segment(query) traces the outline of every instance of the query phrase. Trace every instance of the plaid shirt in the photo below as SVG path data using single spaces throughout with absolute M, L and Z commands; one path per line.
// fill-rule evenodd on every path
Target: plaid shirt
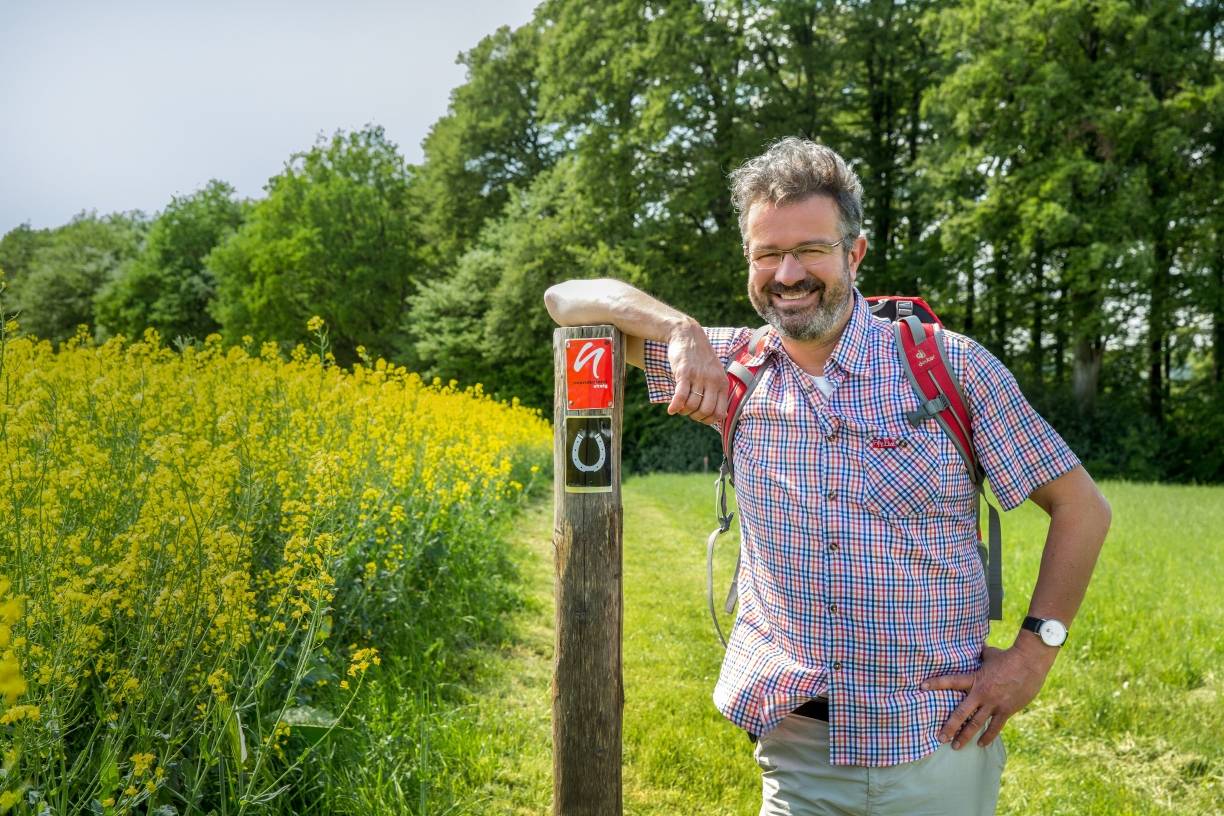
M 733 444 L 741 536 L 740 606 L 714 695 L 716 706 L 734 723 L 757 735 L 768 732 L 805 699 L 824 694 L 830 698 L 830 763 L 880 767 L 917 760 L 938 748 L 937 731 L 964 695 L 956 690 L 922 691 L 919 683 L 937 675 L 976 671 L 989 629 L 987 588 L 976 546 L 976 491 L 954 446 L 932 419 L 915 428 L 904 417 L 919 404 L 898 356 L 890 321 L 871 316 L 865 299 L 855 289 L 853 314 L 824 369 L 833 394 L 825 399 L 810 376 L 792 362 L 774 331 L 750 366 L 774 358 L 742 411 Z M 1076 455 L 1027 402 L 1007 368 L 977 343 L 955 332 L 943 332 L 950 364 L 968 400 L 976 449 L 993 491 L 1005 510 L 1019 506 L 1033 490 L 1079 464 Z M 669 401 L 674 390 L 665 343 L 645 342 L 645 371 L 651 401 Z M 707 336 L 724 364 L 748 342 L 751 328 L 706 328 Z

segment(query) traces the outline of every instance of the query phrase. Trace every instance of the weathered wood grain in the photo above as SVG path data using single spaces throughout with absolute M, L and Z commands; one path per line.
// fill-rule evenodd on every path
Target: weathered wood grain
M 553 812 L 555 816 L 622 816 L 622 565 L 621 438 L 624 370 L 624 337 L 611 326 L 562 327 L 554 332 L 555 383 L 554 517 L 555 595 L 555 648 L 553 686 L 553 756 L 554 773 Z M 607 411 L 567 411 L 565 339 L 585 337 L 613 337 L 613 374 L 612 437 L 608 454 L 612 459 L 612 491 L 601 493 L 566 493 L 565 486 L 567 452 L 565 420 L 567 416 L 606 415 Z

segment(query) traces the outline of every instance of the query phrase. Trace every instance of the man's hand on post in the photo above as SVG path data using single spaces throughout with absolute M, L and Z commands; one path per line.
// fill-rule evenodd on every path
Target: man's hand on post
M 939 731 L 939 742 L 952 741 L 954 750 L 963 747 L 988 719 L 989 726 L 978 741 L 978 746 L 987 747 L 1001 731 L 1007 720 L 1031 701 L 1040 690 L 1057 652 L 1056 648 L 1046 646 L 1034 638 L 1031 642 L 1026 641 L 1027 633 L 1022 633 L 1021 638 L 1007 650 L 985 646 L 980 669 L 970 674 L 946 675 L 932 678 L 922 684 L 923 689 L 934 690 L 953 689 L 968 692 Z
M 704 424 L 717 425 L 726 417 L 728 398 L 728 382 L 725 370 L 701 327 L 693 321 L 682 325 L 673 332 L 668 342 L 669 361 L 676 384 L 676 390 L 667 409 L 669 414 L 681 414 Z

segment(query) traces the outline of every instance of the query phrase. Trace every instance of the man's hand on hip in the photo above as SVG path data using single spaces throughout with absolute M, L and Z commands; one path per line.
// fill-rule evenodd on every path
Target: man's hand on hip
M 954 750 L 963 747 L 989 718 L 989 726 L 978 741 L 979 746 L 988 746 L 1000 732 L 1008 719 L 1032 700 L 1040 690 L 1058 649 L 1040 643 L 1034 639 L 1032 643 L 1021 640 L 1006 650 L 985 646 L 980 669 L 972 673 L 934 677 L 922 684 L 924 689 L 935 690 L 953 689 L 967 692 L 966 696 L 952 713 L 939 732 L 940 742 L 952 741 Z
M 728 378 L 719 358 L 715 353 L 704 331 L 693 321 L 674 330 L 668 342 L 669 361 L 676 384 L 676 390 L 667 409 L 669 414 L 680 414 L 705 424 L 717 425 L 726 417 L 728 398 Z

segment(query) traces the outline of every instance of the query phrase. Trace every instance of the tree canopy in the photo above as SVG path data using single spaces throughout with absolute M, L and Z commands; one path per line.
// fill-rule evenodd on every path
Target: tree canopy
M 95 299 L 95 314 L 98 324 L 110 333 L 122 333 L 130 337 L 139 337 L 146 327 L 154 327 L 165 338 L 188 337 L 202 339 L 221 327 L 206 311 L 215 296 L 216 282 L 204 262 L 209 253 L 243 223 L 244 205 L 236 199 L 234 189 L 225 182 L 214 180 L 193 195 L 175 198 L 152 223 L 140 252 L 101 287 Z
M 32 230 L 25 226 L 9 232 L 0 244 L 0 268 L 4 268 L 8 282 L 5 310 L 16 313 L 23 331 L 57 342 L 73 337 L 79 325 L 94 325 L 94 296 L 138 251 L 148 226 L 146 217 L 139 212 L 104 215 L 82 212 L 66 225 L 48 230 Z
M 522 331 L 536 321 L 529 309 L 501 329 L 492 316 L 507 305 L 530 304 L 555 280 L 596 273 L 591 263 L 575 267 L 550 246 L 538 246 L 524 259 L 504 248 L 526 246 L 561 222 L 579 224 L 615 255 L 622 276 L 709 324 L 758 322 L 746 302 L 739 232 L 727 190 L 727 172 L 781 136 L 798 134 L 830 144 L 850 160 L 864 181 L 869 252 L 858 279 L 866 293 L 925 293 L 953 327 L 975 336 L 1012 367 L 1035 402 L 1071 440 L 1096 474 L 1224 479 L 1220 465 L 1186 454 L 1201 437 L 1206 406 L 1222 407 L 1219 230 L 1221 95 L 1220 9 L 1209 3 L 970 0 L 917 2 L 579 2 L 548 0 L 519 32 L 501 31 L 472 51 L 470 82 L 454 93 L 447 122 L 491 121 L 519 132 L 497 132 L 503 143 L 547 145 L 547 161 L 508 160 L 492 149 L 465 163 L 465 189 L 505 191 L 510 183 L 555 202 L 526 218 L 512 207 L 474 220 L 450 219 L 454 244 L 470 248 L 457 264 L 467 284 L 483 283 L 477 299 L 438 298 L 451 283 L 440 266 L 430 277 L 441 282 L 416 301 L 408 318 L 443 329 L 415 350 L 422 365 L 457 376 L 496 377 L 497 387 L 545 403 L 548 393 L 534 378 L 549 366 L 545 326 L 531 327 L 536 347 L 523 352 Z M 693 465 L 718 451 L 715 437 L 699 429 L 639 412 L 628 427 L 629 459 L 640 465 Z M 479 367 L 447 345 L 479 324 L 486 349 L 504 332 L 523 356 L 516 366 Z M 464 140 L 439 126 L 428 141 L 422 176 L 451 162 Z M 564 198 L 548 177 L 559 153 L 567 164 Z M 499 95 L 481 92 L 491 75 L 519 90 Z M 462 313 L 466 330 L 446 321 Z M 532 100 L 509 108 L 498 99 Z
M 468 75 L 424 141 L 424 162 L 409 168 L 377 126 L 335 135 L 292 157 L 261 199 L 242 207 L 219 182 L 169 206 L 140 241 L 98 240 L 106 271 L 81 275 L 86 261 L 67 261 L 67 231 L 83 235 L 95 225 L 14 231 L 0 240 L 0 264 L 36 316 L 32 325 L 51 334 L 87 313 L 95 291 L 100 322 L 133 332 L 143 323 L 190 334 L 218 328 L 225 337 L 304 341 L 310 315 L 326 319 L 339 362 L 354 362 L 357 346 L 433 376 L 458 379 L 545 408 L 551 399 L 550 325 L 541 304 L 543 289 L 560 279 L 608 275 L 624 278 L 710 325 L 755 324 L 726 174 L 778 138 L 797 134 L 829 144 L 845 156 L 863 179 L 868 253 L 858 277 L 864 293 L 922 293 L 951 327 L 975 337 L 1010 366 L 1035 404 L 1069 440 L 1096 476 L 1224 480 L 1224 463 L 1201 453 L 1224 444 L 1224 253 L 1220 244 L 1224 91 L 1221 5 L 1203 0 L 849 0 L 610 0 L 604 3 L 544 0 L 528 24 L 491 33 L 459 58 Z M 646 408 L 632 386 L 625 442 L 628 468 L 692 467 L 719 454 L 716 434 Z
M 269 180 L 266 197 L 254 203 L 242 228 L 210 253 L 205 262 L 217 278 L 217 295 L 209 311 L 222 327 L 223 340 L 236 343 L 245 334 L 258 341 L 275 340 L 289 344 L 309 340 L 305 323 L 316 313 L 327 322 L 337 362 L 349 365 L 358 359 L 356 347 L 363 344 L 371 355 L 391 357 L 406 345 L 399 328 L 407 296 L 413 289 L 419 272 L 416 262 L 419 240 L 409 209 L 409 169 L 382 128 L 373 126 L 347 134 L 340 133 L 291 158 L 282 173 Z

